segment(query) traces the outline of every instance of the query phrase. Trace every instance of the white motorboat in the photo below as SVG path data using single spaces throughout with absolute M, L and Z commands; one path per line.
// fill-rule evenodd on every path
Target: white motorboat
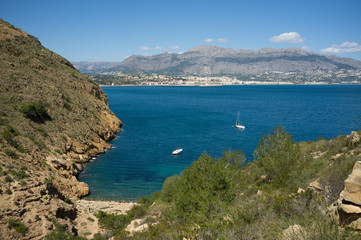
M 183 150 L 184 149 L 177 149 L 173 151 L 172 154 L 172 155 L 176 155 L 180 154 Z

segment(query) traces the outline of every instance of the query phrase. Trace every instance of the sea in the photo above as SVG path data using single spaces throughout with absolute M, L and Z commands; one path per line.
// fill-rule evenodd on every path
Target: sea
M 329 139 L 360 130 L 361 124 L 361 85 L 243 85 L 241 86 L 192 87 L 170 86 L 133 86 L 103 87 L 103 91 L 108 95 L 110 108 L 123 123 L 122 131 L 110 143 L 113 147 L 86 164 L 84 171 L 79 175 L 79 180 L 90 184 L 90 199 L 135 201 L 142 196 L 150 196 L 153 192 L 160 191 L 164 180 L 168 177 L 181 172 L 204 153 L 220 158 L 222 151 L 243 150 L 249 162 L 253 160 L 253 153 L 263 135 L 269 132 L 278 125 L 284 127 L 296 141 L 313 141 L 320 137 Z M 235 127 L 238 112 L 240 117 L 240 123 L 246 127 L 243 131 Z M 178 155 L 172 155 L 172 151 L 181 147 L 184 151 Z

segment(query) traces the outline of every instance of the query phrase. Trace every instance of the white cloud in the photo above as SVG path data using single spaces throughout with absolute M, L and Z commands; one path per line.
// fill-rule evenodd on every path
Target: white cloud
M 174 45 L 174 46 L 169 47 L 169 49 L 176 50 L 180 48 L 178 45 Z
M 209 39 L 205 39 L 204 42 L 209 43 L 213 42 L 215 40 L 212 38 L 207 38 Z
M 349 48 L 358 47 L 358 43 L 354 42 L 351 42 L 347 41 L 343 43 L 340 45 L 340 47 L 345 48 Z
M 154 50 L 163 50 L 164 48 L 160 46 L 156 46 L 155 48 L 154 46 Z
M 361 50 L 361 45 L 355 42 L 351 42 L 347 41 L 339 45 L 335 44 L 332 45 L 332 46 L 321 50 L 322 53 L 335 53 L 333 54 L 342 53 L 347 53 L 360 52 Z
M 140 46 L 139 49 L 144 51 L 149 50 L 149 47 L 145 46 Z
M 218 42 L 225 43 L 229 41 L 225 38 L 220 38 L 219 37 Z
M 304 42 L 305 39 L 298 33 L 296 32 L 287 32 L 273 37 L 269 39 L 269 41 L 274 42 L 283 43 L 281 42 L 288 43 L 300 43 Z

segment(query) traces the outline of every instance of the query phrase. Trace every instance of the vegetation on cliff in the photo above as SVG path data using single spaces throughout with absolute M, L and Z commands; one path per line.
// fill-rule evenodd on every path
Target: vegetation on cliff
M 79 183 L 75 177 L 82 168 L 82 164 L 111 146 L 105 142 L 115 136 L 120 129 L 121 123 L 109 109 L 107 96 L 93 81 L 79 73 L 69 61 L 42 46 L 38 39 L 0 19 L 0 201 L 0 239 L 20 239 L 43 238 L 54 226 L 53 221 L 68 225 L 70 230 L 73 226 L 70 220 L 75 218 L 76 210 L 74 206 L 63 201 L 72 198 L 76 198 L 88 193 L 88 186 L 84 183 Z
M 137 218 L 132 212 L 133 219 L 138 218 L 140 225 L 146 226 L 146 231 L 133 232 L 129 235 L 127 226 L 131 219 L 127 217 L 119 217 L 102 214 L 99 219 L 117 219 L 117 227 L 108 222 L 106 226 L 113 231 L 116 239 L 276 239 L 361 239 L 360 233 L 348 228 L 340 228 L 330 205 L 337 199 L 344 187 L 344 181 L 351 172 L 355 162 L 361 159 L 361 146 L 360 141 L 354 141 L 352 136 L 341 136 L 329 141 L 321 138 L 314 142 L 306 142 L 296 143 L 289 134 L 282 127 L 277 127 L 263 137 L 254 153 L 254 162 L 247 162 L 242 151 L 225 151 L 221 158 L 213 158 L 205 153 L 196 161 L 179 175 L 175 175 L 166 179 L 160 192 L 154 193 L 151 197 L 141 199 L 137 208 L 142 214 Z M 315 190 L 310 183 L 316 181 L 322 189 Z

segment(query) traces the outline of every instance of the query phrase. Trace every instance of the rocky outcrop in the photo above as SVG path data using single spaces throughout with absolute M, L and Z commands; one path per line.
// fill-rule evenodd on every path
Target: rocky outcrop
M 357 161 L 354 166 L 353 171 L 345 181 L 345 188 L 341 193 L 336 205 L 337 207 L 337 217 L 340 224 L 355 228 L 361 230 L 361 161 Z

